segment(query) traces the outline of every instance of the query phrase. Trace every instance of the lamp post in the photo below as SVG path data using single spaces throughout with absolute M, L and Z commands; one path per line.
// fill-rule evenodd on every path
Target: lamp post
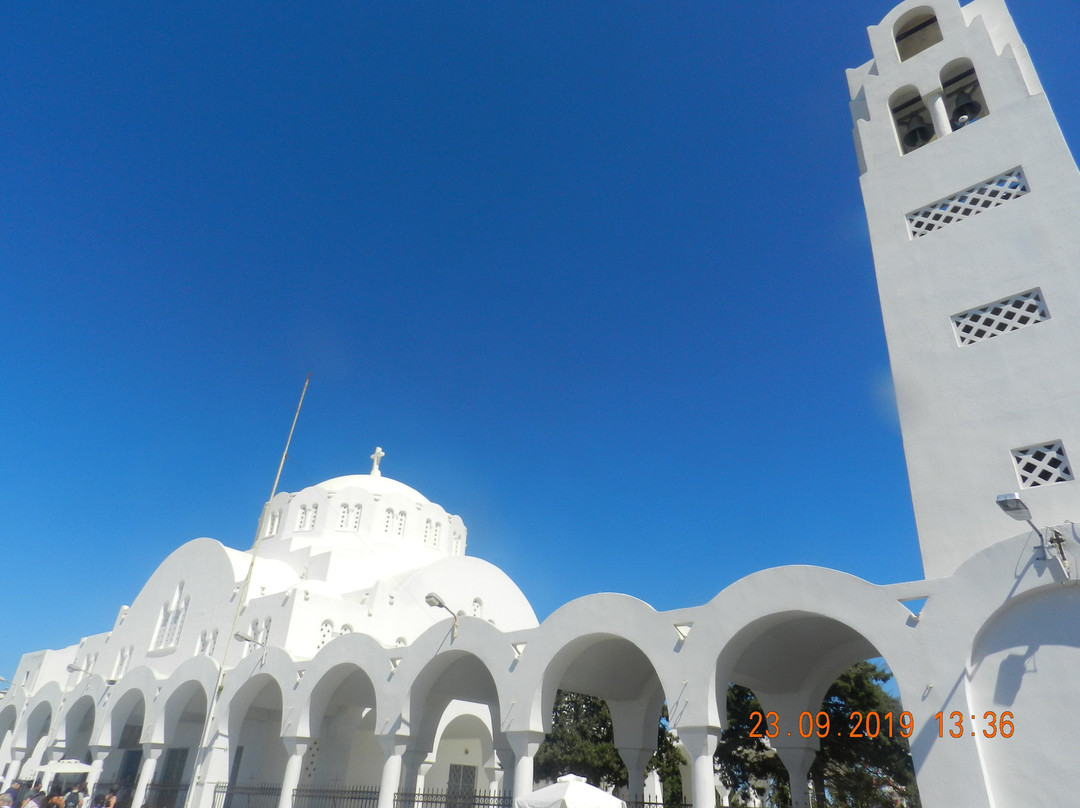
M 426 595 L 425 600 L 428 606 L 443 609 L 449 613 L 453 619 L 452 634 L 452 639 L 456 639 L 458 635 L 458 614 L 449 608 L 441 597 L 436 592 L 431 592 Z
M 1007 493 L 996 496 L 996 502 L 1003 512 L 1016 520 L 1026 522 L 1039 537 L 1042 560 L 1048 560 L 1050 554 L 1047 545 L 1047 539 L 1042 530 L 1034 524 L 1030 510 L 1017 493 Z M 1054 545 L 1062 566 L 1066 579 L 1072 578 L 1068 561 L 1063 551 L 1064 538 L 1056 528 L 1050 528 L 1051 535 L 1048 541 Z

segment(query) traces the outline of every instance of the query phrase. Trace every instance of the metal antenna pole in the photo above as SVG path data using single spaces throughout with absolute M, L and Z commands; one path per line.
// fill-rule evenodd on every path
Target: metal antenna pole
M 185 808 L 192 808 L 197 798 L 202 800 L 202 793 L 206 786 L 205 782 L 199 783 L 199 777 L 206 775 L 202 770 L 206 763 L 209 753 L 210 734 L 216 714 L 216 708 L 224 688 L 227 657 L 249 589 L 263 532 L 257 524 L 255 538 L 251 551 L 251 557 L 248 569 L 233 618 L 232 624 L 225 641 L 216 687 L 210 696 L 203 733 L 195 768 L 192 786 L 189 790 L 184 803 Z M 272 500 L 275 495 L 311 376 L 311 372 L 306 377 L 274 481 L 268 503 Z

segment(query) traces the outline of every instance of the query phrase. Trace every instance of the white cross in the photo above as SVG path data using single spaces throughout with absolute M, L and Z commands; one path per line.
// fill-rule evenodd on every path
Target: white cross
M 376 476 L 381 476 L 379 468 L 380 461 L 385 455 L 381 447 L 376 447 L 375 452 L 370 456 L 373 461 L 373 467 L 372 465 L 371 475 Z

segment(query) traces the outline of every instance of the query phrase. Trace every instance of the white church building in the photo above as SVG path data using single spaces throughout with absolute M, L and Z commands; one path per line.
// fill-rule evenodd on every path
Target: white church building
M 566 604 L 540 623 L 516 584 L 492 564 L 466 554 L 466 525 L 407 485 L 382 475 L 376 450 L 372 470 L 277 494 L 261 510 L 256 545 L 242 552 L 208 538 L 192 540 L 167 557 L 112 626 L 67 648 L 25 654 L 0 705 L 0 777 L 6 782 L 84 764 L 91 784 L 124 786 L 132 805 L 159 808 L 323 808 L 328 793 L 355 808 L 390 808 L 429 788 L 469 797 L 462 808 L 533 791 L 533 761 L 559 688 L 603 697 L 611 709 L 617 746 L 630 774 L 629 798 L 640 800 L 663 706 L 688 756 L 687 798 L 698 808 L 717 805 L 713 754 L 724 727 L 728 683 L 748 686 L 782 725 L 772 744 L 791 777 L 793 807 L 811 806 L 807 776 L 818 742 L 795 731 L 801 712 L 816 712 L 835 677 L 858 660 L 885 658 L 913 724 L 910 745 L 925 808 L 1079 805 L 1080 625 L 1080 490 L 1069 455 L 1080 451 L 1080 227 L 1080 176 L 1003 0 L 908 0 L 868 30 L 873 59 L 848 73 L 855 141 L 926 579 L 882 586 L 831 569 L 797 566 L 765 570 L 734 583 L 705 604 L 662 613 L 624 594 L 596 594 Z

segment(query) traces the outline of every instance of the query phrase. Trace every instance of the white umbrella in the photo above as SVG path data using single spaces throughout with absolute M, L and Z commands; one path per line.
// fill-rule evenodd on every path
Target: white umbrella
M 70 774 L 81 773 L 83 774 L 91 772 L 91 766 L 76 759 L 63 759 L 65 760 L 53 761 L 39 768 L 39 772 L 55 774 Z
M 560 777 L 556 783 L 537 790 L 516 800 L 516 808 L 625 808 L 625 803 L 616 797 L 587 783 L 584 778 L 573 774 Z

